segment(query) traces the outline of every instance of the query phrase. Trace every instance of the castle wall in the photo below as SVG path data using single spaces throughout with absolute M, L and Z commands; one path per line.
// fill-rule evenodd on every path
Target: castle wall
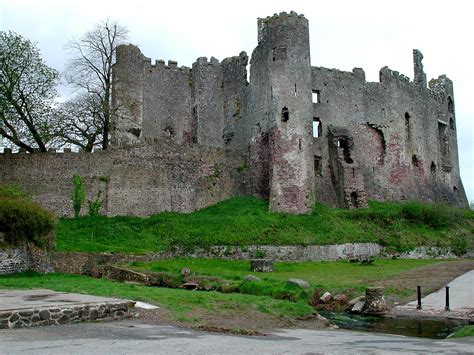
M 213 58 L 209 61 L 205 57 L 201 57 L 193 64 L 192 75 L 192 84 L 194 104 L 193 111 L 197 121 L 197 143 L 202 145 L 216 147 L 223 147 L 224 143 L 223 135 L 224 125 L 224 109 L 223 86 L 223 78 L 222 67 L 217 59 Z
M 446 201 L 456 206 L 466 206 L 467 202 L 459 171 L 454 100 L 452 82 L 444 75 L 427 83 L 422 62 L 423 56 L 418 50 L 413 50 L 414 82 L 387 67 L 380 69 L 380 82 L 366 82 L 364 71 L 356 67 L 352 72 L 310 66 L 308 20 L 292 11 L 258 20 L 258 43 L 250 60 L 250 77 L 248 81 L 246 67 L 249 60 L 245 52 L 223 60 L 200 58 L 190 68 L 177 66 L 176 62 L 159 60 L 153 64 L 132 44 L 117 47 L 117 61 L 113 68 L 112 104 L 113 112 L 112 149 L 105 152 L 86 153 L 0 154 L 0 183 L 16 183 L 35 195 L 38 202 L 59 215 L 70 215 L 71 178 L 75 174 L 83 176 L 89 200 L 102 191 L 104 198 L 104 213 L 111 215 L 126 214 L 147 215 L 162 211 L 191 211 L 238 194 L 253 194 L 268 198 L 271 211 L 294 213 L 311 212 L 313 198 L 328 205 L 351 208 L 367 206 L 367 199 L 396 200 Z
M 192 105 L 191 90 L 191 78 L 190 69 L 185 67 L 177 67 L 177 63 L 169 60 L 167 65 L 162 61 L 157 61 L 154 66 L 149 62 L 144 62 L 143 103 L 143 109 L 142 128 L 140 138 L 141 141 L 148 141 L 152 142 L 156 140 L 167 141 L 172 141 L 180 144 L 192 142 L 192 118 L 191 109 Z
M 133 215 L 146 216 L 162 211 L 189 212 L 237 195 L 245 193 L 245 174 L 241 167 L 245 165 L 245 159 L 238 154 L 223 151 L 219 149 L 162 144 L 164 145 L 144 145 L 93 153 L 45 153 L 29 154 L 25 153 L 9 154 L 0 154 L 0 183 L 14 183 L 34 196 L 35 201 L 58 216 L 71 216 L 73 211 L 71 199 L 72 187 L 72 176 L 76 174 L 83 178 L 87 199 L 93 200 L 101 190 L 104 203 L 102 213 L 109 215 Z M 83 213 L 87 212 L 86 202 L 83 207 Z
M 321 157 L 320 174 L 316 176 L 316 197 L 321 201 L 334 205 L 341 205 L 341 200 L 338 194 L 337 178 L 331 176 L 335 171 L 331 166 L 327 131 L 329 126 L 346 127 L 353 142 L 350 152 L 352 161 L 353 176 L 362 175 L 362 185 L 347 189 L 364 190 L 368 199 L 382 200 L 386 199 L 398 200 L 448 201 L 454 205 L 465 206 L 467 202 L 460 178 L 455 127 L 454 108 L 448 109 L 448 97 L 452 97 L 452 83 L 443 77 L 431 83 L 435 90 L 427 89 L 419 55 L 414 56 L 417 79 L 416 83 L 410 82 L 408 78 L 384 67 L 380 73 L 380 82 L 367 83 L 361 69 L 354 69 L 353 73 L 323 68 L 313 68 L 313 90 L 319 91 L 319 102 L 313 105 L 313 115 L 322 121 L 322 136 L 315 139 L 315 155 Z M 350 206 L 351 202 L 347 198 L 343 205 Z
M 269 168 L 270 210 L 280 212 L 303 213 L 310 211 L 312 207 L 312 198 L 314 173 L 312 160 L 313 144 L 311 133 L 312 120 L 311 115 L 311 76 L 308 23 L 305 18 L 293 12 L 289 14 L 284 13 L 264 19 L 259 19 L 259 44 L 254 52 L 261 61 L 260 68 L 267 72 L 267 87 L 265 91 L 267 103 L 261 106 L 266 107 L 265 116 L 261 117 L 271 127 L 268 133 L 270 159 Z

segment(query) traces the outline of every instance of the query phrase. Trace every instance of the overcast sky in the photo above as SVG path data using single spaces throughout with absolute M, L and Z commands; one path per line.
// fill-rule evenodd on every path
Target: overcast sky
M 226 57 L 236 55 L 243 49 L 250 55 L 257 42 L 257 17 L 265 17 L 277 12 L 294 10 L 307 16 L 310 26 L 311 56 L 312 65 L 351 71 L 353 67 L 363 67 L 368 81 L 378 81 L 378 72 L 385 64 L 413 79 L 412 48 L 419 48 L 424 56 L 424 68 L 429 79 L 445 74 L 454 81 L 455 100 L 461 174 L 469 200 L 474 200 L 474 106 L 472 96 L 474 47 L 472 37 L 474 26 L 472 17 L 474 2 L 461 0 L 442 1 L 434 0 L 420 0 L 374 1 L 370 0 L 290 1 L 273 0 L 267 1 L 246 0 L 232 1 L 198 1 L 89 0 L 73 1 L 61 0 L 0 0 L 0 30 L 12 30 L 37 43 L 48 65 L 62 71 L 68 56 L 63 46 L 68 39 L 80 36 L 99 22 L 108 18 L 116 20 L 130 30 L 129 41 L 137 44 L 145 55 L 154 59 L 177 60 L 179 65 L 191 66 L 192 62 L 199 56 L 215 57 L 221 60 Z

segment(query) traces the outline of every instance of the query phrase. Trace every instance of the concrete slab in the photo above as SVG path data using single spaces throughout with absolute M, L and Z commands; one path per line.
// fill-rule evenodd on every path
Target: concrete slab
M 450 311 L 445 311 L 446 299 L 446 291 L 444 287 L 437 291 L 422 298 L 421 302 L 422 306 L 422 310 L 417 310 L 417 300 L 398 307 L 400 311 L 418 312 L 426 314 L 440 315 L 443 314 L 449 316 L 465 316 L 469 318 L 474 317 L 474 270 L 471 270 L 450 282 L 447 286 L 449 286 L 450 302 Z
M 41 308 L 45 308 L 83 304 L 89 304 L 113 302 L 123 302 L 123 300 L 112 298 L 94 296 L 81 294 L 60 292 L 53 291 L 45 289 L 13 290 L 0 289 L 0 312 L 23 309 Z

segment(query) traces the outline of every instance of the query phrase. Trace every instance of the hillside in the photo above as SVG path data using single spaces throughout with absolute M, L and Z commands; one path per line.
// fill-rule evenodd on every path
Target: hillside
M 412 202 L 403 203 L 381 202 L 369 201 L 369 208 L 348 210 L 331 208 L 318 204 L 314 206 L 313 213 L 305 215 L 280 214 L 268 212 L 268 202 L 254 197 L 241 197 L 231 199 L 189 214 L 165 212 L 145 218 L 125 216 L 113 217 L 100 216 L 96 217 L 63 218 L 58 223 L 56 237 L 58 251 L 69 251 L 131 253 L 137 254 L 164 251 L 178 246 L 188 250 L 216 245 L 317 245 L 338 244 L 350 242 L 377 242 L 392 251 L 406 251 L 422 245 L 452 248 L 455 253 L 462 254 L 472 247 L 474 231 L 474 212 L 436 204 L 429 205 Z

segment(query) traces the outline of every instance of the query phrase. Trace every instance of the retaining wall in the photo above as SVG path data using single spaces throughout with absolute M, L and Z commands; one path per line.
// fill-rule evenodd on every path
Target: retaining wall
M 71 306 L 64 306 L 26 309 L 6 311 L 0 313 L 0 329 L 6 329 L 21 328 L 46 325 L 58 325 L 70 323 L 75 323 L 83 321 L 104 321 L 121 319 L 126 318 L 131 316 L 131 312 L 136 302 L 126 302 L 88 304 L 83 304 Z

